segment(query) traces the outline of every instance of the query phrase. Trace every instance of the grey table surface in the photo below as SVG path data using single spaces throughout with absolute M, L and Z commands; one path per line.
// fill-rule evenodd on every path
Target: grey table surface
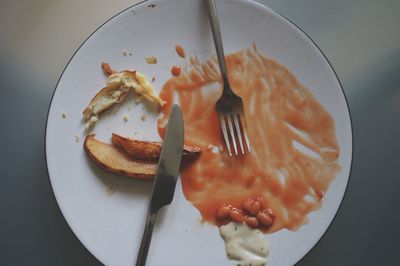
M 400 200 L 399 156 L 400 144 L 400 15 L 400 0 L 266 0 L 260 1 L 288 18 L 304 30 L 316 43 L 330 60 L 340 79 L 348 100 L 352 119 L 354 135 L 354 153 L 353 166 L 348 189 L 339 212 L 325 235 L 312 251 L 301 260 L 297 265 L 400 265 L 399 241 L 400 235 L 400 213 L 398 207 Z M 100 264 L 84 247 L 70 230 L 57 206 L 47 175 L 44 148 L 45 121 L 52 93 L 59 77 L 69 58 L 87 36 L 106 20 L 136 1 L 76 0 L 67 1 L 25 0 L 2 0 L 0 4 L 0 112 L 1 122 L 0 139 L 2 143 L 0 162 L 1 169 L 0 190 L 1 213 L 0 226 L 0 259 L 2 265 L 96 265 Z

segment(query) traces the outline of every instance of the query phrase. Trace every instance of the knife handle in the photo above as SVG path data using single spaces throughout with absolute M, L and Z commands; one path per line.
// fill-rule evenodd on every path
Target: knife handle
M 145 266 L 149 248 L 151 241 L 153 229 L 156 220 L 157 214 L 156 212 L 149 212 L 147 215 L 145 228 L 144 231 L 137 259 L 136 264 L 136 266 Z

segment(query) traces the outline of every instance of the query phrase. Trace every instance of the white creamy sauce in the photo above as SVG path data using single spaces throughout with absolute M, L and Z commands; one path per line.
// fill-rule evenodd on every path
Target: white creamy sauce
M 260 230 L 251 228 L 245 224 L 230 222 L 229 224 L 221 226 L 219 229 L 221 237 L 225 240 L 225 247 L 226 253 L 228 258 L 237 261 L 237 265 L 242 266 L 257 266 L 266 265 L 266 259 L 269 252 L 269 245 L 267 240 L 264 234 Z

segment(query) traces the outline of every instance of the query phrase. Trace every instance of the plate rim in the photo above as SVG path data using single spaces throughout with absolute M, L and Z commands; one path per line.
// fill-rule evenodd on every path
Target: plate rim
M 309 250 L 306 251 L 295 263 L 299 262 L 312 252 L 324 238 L 331 227 L 342 207 L 344 199 L 348 196 L 348 190 L 350 179 L 352 175 L 354 155 L 354 139 L 353 122 L 347 97 L 337 73 L 325 54 L 314 40 L 298 25 L 280 12 L 274 10 L 265 4 L 261 3 L 257 0 L 236 0 L 236 2 L 245 2 L 254 4 L 263 8 L 283 19 L 305 36 L 312 44 L 322 56 L 332 71 L 338 83 L 347 108 L 347 113 L 349 118 L 351 139 L 350 160 L 349 171 L 345 188 L 342 197 L 335 213 L 333 217 L 326 228 L 318 239 Z M 116 17 L 130 9 L 146 2 L 151 2 L 154 0 L 143 0 L 134 4 L 133 4 L 118 12 L 102 23 L 91 33 L 88 35 L 76 49 L 65 65 L 61 73 L 53 90 L 47 110 L 45 125 L 44 142 L 44 148 L 46 168 L 47 177 L 49 182 L 53 197 L 56 201 L 58 210 L 60 211 L 67 225 L 68 230 L 73 233 L 74 236 L 90 256 L 99 262 L 102 263 L 98 256 L 93 251 L 89 250 L 87 246 L 73 229 L 70 224 L 61 207 L 58 199 L 54 190 L 48 164 L 47 143 L 47 138 L 48 124 L 51 107 L 53 103 L 54 97 L 60 82 L 66 70 L 76 55 L 87 41 L 105 25 Z
M 143 0 L 135 4 L 129 6 L 118 12 L 99 25 L 95 30 L 86 37 L 76 49 L 73 53 L 70 58 L 65 65 L 61 73 L 53 90 L 47 110 L 46 120 L 45 124 L 44 143 L 45 162 L 46 166 L 47 179 L 50 185 L 51 190 L 53 198 L 57 204 L 57 208 L 62 215 L 63 218 L 66 223 L 68 229 L 74 236 L 79 242 L 79 243 L 90 256 L 102 264 L 102 261 L 98 257 L 93 251 L 89 250 L 87 246 L 78 235 L 71 226 L 60 205 L 59 201 L 53 188 L 52 180 L 51 180 L 49 168 L 48 164 L 47 143 L 47 138 L 48 124 L 50 113 L 51 108 L 54 98 L 56 92 L 60 82 L 65 72 L 76 55 L 89 39 L 105 25 L 116 17 L 130 9 L 136 6 L 146 2 L 151 1 L 152 0 Z
M 348 101 L 347 97 L 337 73 L 325 54 L 318 45 L 303 29 L 290 19 L 284 15 L 279 12 L 272 9 L 266 6 L 263 6 L 269 9 L 273 12 L 280 16 L 295 27 L 298 30 L 316 47 L 319 52 L 323 57 L 328 64 L 334 75 L 338 83 L 345 101 L 347 109 L 347 113 L 349 117 L 351 138 L 351 151 L 349 171 L 345 189 L 344 190 L 343 195 L 341 199 L 338 207 L 332 219 L 324 231 L 319 238 L 315 243 L 296 263 L 300 262 L 302 260 L 314 250 L 323 239 L 326 235 L 327 231 L 328 232 L 342 207 L 344 199 L 348 196 L 348 189 L 351 176 L 353 168 L 354 152 L 354 139 L 353 122 Z M 249 1 L 253 1 L 261 5 L 264 5 L 255 0 L 247 0 Z

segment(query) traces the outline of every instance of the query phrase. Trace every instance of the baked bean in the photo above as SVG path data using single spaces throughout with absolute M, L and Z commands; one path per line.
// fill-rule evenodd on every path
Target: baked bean
M 274 215 L 271 209 L 269 208 L 266 209 L 262 211 L 266 213 L 267 213 L 267 214 L 273 218 L 274 218 Z
M 266 202 L 264 198 L 260 196 L 258 196 L 257 199 L 258 202 L 259 200 L 261 209 L 262 210 L 267 208 L 267 206 Z
M 245 219 L 246 224 L 250 227 L 255 228 L 259 227 L 259 220 L 258 222 L 257 218 L 250 216 L 246 216 Z
M 219 208 L 216 214 L 217 218 L 221 220 L 226 218 L 230 215 L 231 207 L 226 205 L 223 205 L 223 206 Z
M 245 211 L 250 212 L 250 211 L 252 204 L 253 200 L 249 199 L 247 199 L 243 202 L 242 206 Z
M 252 216 L 256 216 L 260 210 L 260 202 L 258 201 L 254 201 L 250 208 L 249 212 Z
M 271 226 L 273 224 L 273 220 L 272 217 L 265 212 L 259 212 L 256 217 L 258 221 L 261 224 L 259 225 L 266 226 Z
M 231 209 L 229 214 L 229 218 L 230 217 L 232 221 L 239 223 L 242 223 L 243 222 L 245 217 L 244 216 L 239 210 L 235 209 Z

